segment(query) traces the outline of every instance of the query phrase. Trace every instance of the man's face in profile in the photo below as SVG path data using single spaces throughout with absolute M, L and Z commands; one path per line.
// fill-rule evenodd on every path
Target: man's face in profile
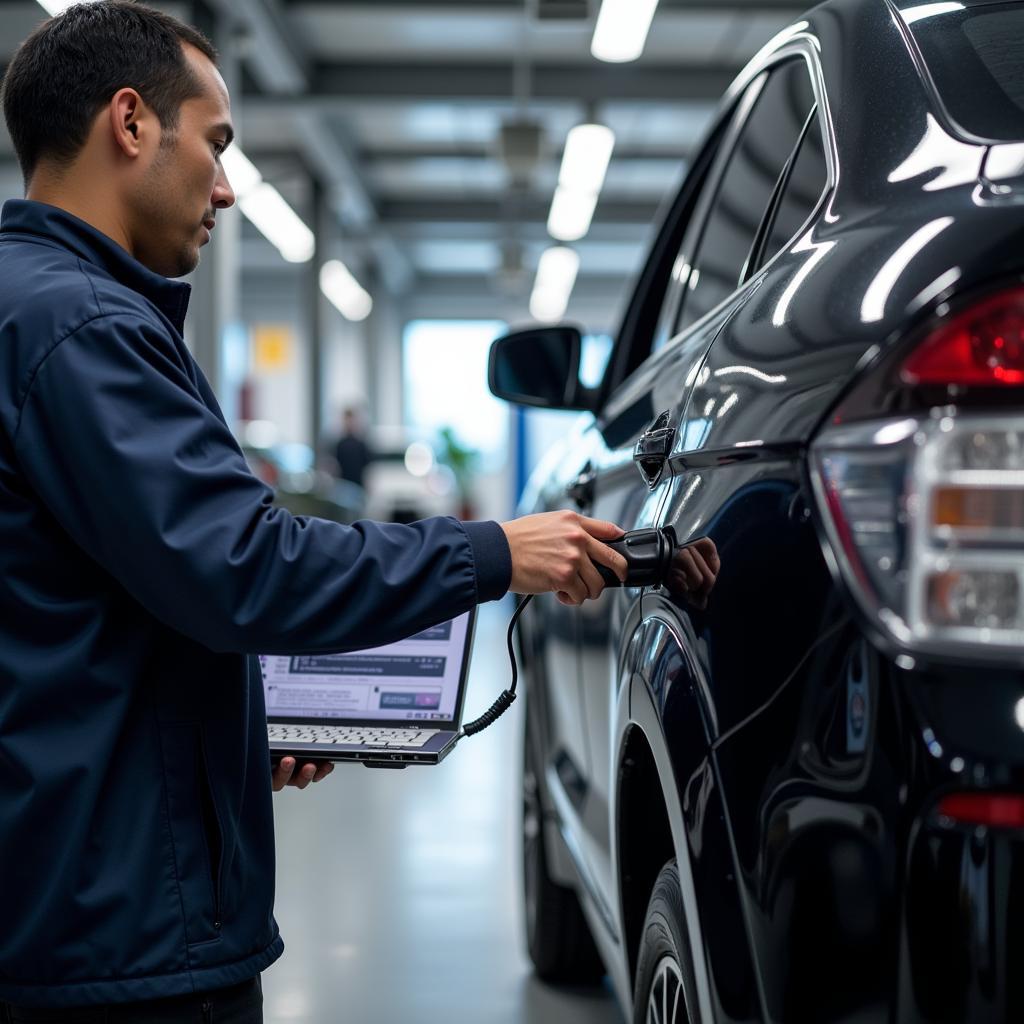
M 200 94 L 181 103 L 176 130 L 162 129 L 159 148 L 141 182 L 136 195 L 135 256 L 148 268 L 167 277 L 179 277 L 190 273 L 200 262 L 199 248 L 209 242 L 217 211 L 234 204 L 234 196 L 218 157 L 232 138 L 230 104 L 227 89 L 217 69 L 205 55 L 187 44 L 183 48 L 187 60 L 201 87 Z

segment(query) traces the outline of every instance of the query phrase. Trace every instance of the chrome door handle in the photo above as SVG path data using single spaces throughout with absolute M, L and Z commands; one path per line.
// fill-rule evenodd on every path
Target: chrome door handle
M 659 415 L 650 428 L 639 437 L 634 450 L 633 460 L 649 487 L 653 489 L 661 478 L 666 463 L 673 447 L 675 436 L 675 429 L 669 425 L 670 412 L 666 411 Z

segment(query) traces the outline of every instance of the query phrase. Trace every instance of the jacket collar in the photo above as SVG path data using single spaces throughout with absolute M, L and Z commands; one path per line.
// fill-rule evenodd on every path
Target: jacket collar
M 117 281 L 151 301 L 171 322 L 180 334 L 183 330 L 191 288 L 189 284 L 169 279 L 150 271 L 110 238 L 87 223 L 58 207 L 30 200 L 10 200 L 4 203 L 0 220 L 0 233 L 14 233 L 34 235 L 53 241 L 87 262 L 101 268 Z

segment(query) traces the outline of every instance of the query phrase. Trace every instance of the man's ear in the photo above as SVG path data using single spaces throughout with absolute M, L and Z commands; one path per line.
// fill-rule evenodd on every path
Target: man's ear
M 150 130 L 151 115 L 137 91 L 130 88 L 122 88 L 112 98 L 108 107 L 110 125 L 115 146 L 127 157 L 136 159 L 142 152 Z

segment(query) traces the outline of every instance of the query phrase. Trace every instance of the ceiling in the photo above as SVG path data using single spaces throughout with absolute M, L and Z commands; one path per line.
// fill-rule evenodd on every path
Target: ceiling
M 390 290 L 400 292 L 447 279 L 526 294 L 541 251 L 550 243 L 545 226 L 566 133 L 583 119 L 597 118 L 615 130 L 616 146 L 591 230 L 578 244 L 581 282 L 619 277 L 635 269 L 660 202 L 679 180 L 719 98 L 736 72 L 766 41 L 798 16 L 804 5 L 790 0 L 661 0 L 643 57 L 630 65 L 601 64 L 589 52 L 598 0 L 363 0 L 203 0 L 195 3 L 155 4 L 204 28 L 228 57 L 235 53 L 241 65 L 232 90 L 240 141 L 246 153 L 310 223 L 310 175 L 325 187 L 336 233 L 365 274 L 377 270 Z M 516 182 L 499 150 L 503 124 L 527 121 L 540 128 L 539 159 Z M 18 42 L 46 15 L 33 0 L 0 0 L 0 60 L 6 63 Z M 247 227 L 245 264 L 273 266 L 277 254 Z M 10 144 L 0 131 L 0 188 L 17 181 Z

